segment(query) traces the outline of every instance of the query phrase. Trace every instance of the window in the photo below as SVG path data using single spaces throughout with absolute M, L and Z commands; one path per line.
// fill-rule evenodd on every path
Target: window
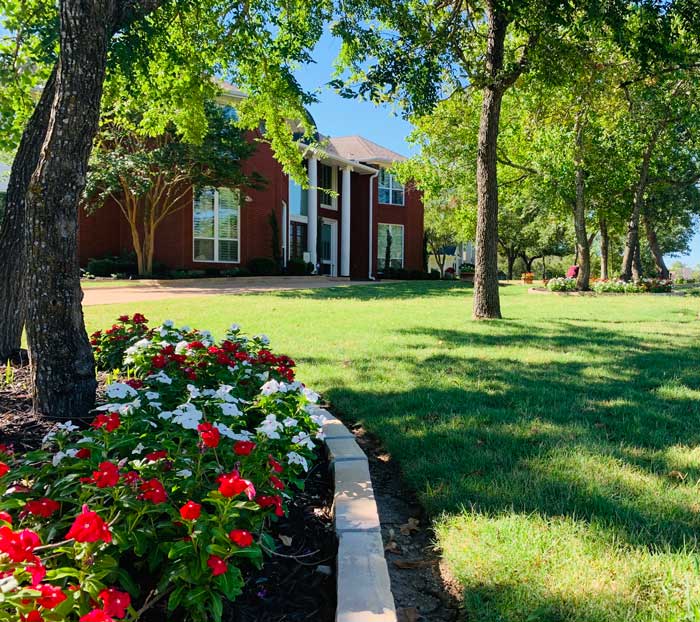
M 403 225 L 389 224 L 378 223 L 378 230 L 377 257 L 377 266 L 378 270 L 382 270 L 386 269 L 387 246 L 390 244 L 390 267 L 394 269 L 402 268 L 404 263 L 404 229 Z
M 304 189 L 295 181 L 290 176 L 289 181 L 289 212 L 291 216 L 302 216 L 306 217 L 308 214 L 308 191 Z
M 202 262 L 239 263 L 240 215 L 240 195 L 238 191 L 225 188 L 203 188 L 195 191 L 193 211 L 193 261 Z
M 290 258 L 298 259 L 302 259 L 304 254 L 307 250 L 307 224 L 299 222 L 293 221 L 290 224 Z
M 335 190 L 334 177 L 334 171 L 333 167 L 320 163 L 319 162 L 318 167 L 319 204 L 330 209 L 336 209 L 335 197 L 332 192 Z
M 378 203 L 386 204 L 404 206 L 404 186 L 398 182 L 394 175 L 383 169 L 379 173 L 378 181 L 379 189 Z

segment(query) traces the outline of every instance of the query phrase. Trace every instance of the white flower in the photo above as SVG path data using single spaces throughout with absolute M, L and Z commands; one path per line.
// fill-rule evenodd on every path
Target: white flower
M 142 338 L 131 346 L 125 350 L 125 354 L 130 355 L 136 354 L 139 350 L 144 349 L 151 345 L 151 341 L 146 338 Z
M 201 392 L 195 385 L 189 384 L 188 383 L 187 388 L 191 398 L 196 398 L 201 396 Z
M 237 403 L 239 400 L 235 397 L 230 394 L 234 387 L 230 385 L 221 384 L 213 395 L 217 398 L 227 402 Z
M 78 444 L 85 443 L 93 442 L 91 441 L 93 440 L 87 437 L 84 437 L 79 439 L 75 442 Z
M 170 420 L 173 416 L 173 412 L 171 411 L 163 411 L 157 416 L 160 418 L 166 420 Z
M 146 378 L 149 380 L 154 380 L 164 384 L 168 385 L 172 384 L 172 379 L 162 370 L 155 374 L 152 374 Z
M 323 441 L 326 437 L 325 433 L 319 428 L 315 435 L 315 438 L 321 441 Z
M 278 392 L 287 393 L 287 387 L 288 386 L 273 379 L 262 385 L 260 392 L 262 396 L 268 396 Z
M 314 406 L 310 411 L 307 406 L 306 410 L 310 415 L 311 421 L 321 428 L 325 423 L 328 418 L 324 413 L 318 411 Z
M 172 422 L 180 425 L 185 429 L 196 430 L 198 425 L 202 418 L 202 414 L 192 403 L 186 403 L 177 407 L 173 412 Z
M 134 449 L 131 453 L 135 455 L 141 455 L 143 452 L 145 448 L 143 444 L 139 443 Z
M 239 324 L 235 323 L 232 323 L 229 329 L 230 332 L 235 332 L 233 333 L 240 331 L 240 327 Z
M 192 476 L 192 471 L 188 469 L 183 469 L 176 472 L 176 475 L 180 477 L 186 477 L 188 478 Z
M 293 436 L 291 440 L 293 444 L 298 444 L 306 447 L 311 450 L 314 450 L 315 445 L 309 434 L 302 433 Z
M 219 432 L 223 436 L 227 438 L 234 439 L 235 436 L 233 431 L 229 427 L 224 424 L 216 421 L 213 425 Z
M 165 321 L 164 319 L 162 326 L 167 328 L 171 328 L 174 326 L 174 322 L 172 320 L 168 319 L 166 319 Z
M 303 394 L 309 402 L 314 403 L 318 402 L 319 399 L 319 395 L 313 391 L 305 387 L 302 392 Z
M 256 436 L 251 432 L 246 430 L 242 430 L 237 433 L 233 434 L 231 438 L 234 440 L 238 440 L 247 441 L 252 439 Z
M 63 459 L 67 457 L 71 457 L 72 458 L 76 456 L 78 450 L 74 449 L 69 449 L 65 451 L 67 452 L 60 451 L 55 454 L 52 459 L 52 463 L 54 467 L 58 466 Z
M 288 418 L 284 419 L 283 423 L 285 427 L 293 427 L 297 425 L 299 421 L 295 419 L 290 417 L 286 417 Z
M 185 341 L 181 341 L 176 344 L 175 349 L 176 353 L 179 354 L 183 354 L 187 348 L 189 342 Z
M 3 594 L 15 591 L 19 586 L 17 579 L 13 576 L 8 576 L 0 579 L 0 590 Z
M 259 341 L 263 344 L 265 345 L 269 345 L 270 341 L 270 340 L 268 336 L 264 334 L 259 334 L 261 335 L 256 335 L 255 334 L 254 339 Z
M 123 399 L 129 397 L 136 397 L 137 393 L 135 389 L 128 385 L 124 383 L 120 383 L 116 382 L 118 383 L 113 383 L 107 386 L 106 390 L 106 394 L 108 398 L 115 399 Z
M 257 432 L 265 434 L 269 439 L 280 439 L 280 436 L 277 430 L 282 429 L 283 425 L 277 421 L 275 414 L 269 414 L 265 419 L 260 426 L 256 428 Z
M 148 401 L 159 400 L 161 395 L 157 392 L 151 391 L 147 391 L 145 394 L 146 399 L 150 400 Z
M 181 331 L 185 333 L 187 333 L 191 331 L 191 327 L 189 325 L 185 325 L 181 327 Z
M 218 405 L 220 406 L 223 416 L 228 416 L 239 417 L 243 415 L 243 414 L 240 410 L 236 404 L 230 403 L 222 403 Z
M 56 429 L 62 430 L 69 433 L 77 430 L 80 428 L 76 425 L 72 424 L 72 423 L 71 419 L 63 423 L 59 423 L 56 427 L 58 428 Z
M 269 372 L 265 371 L 267 372 L 257 374 L 256 377 L 261 381 L 267 381 L 269 377 Z
M 301 465 L 304 471 L 308 471 L 308 462 L 304 457 L 297 453 L 292 451 L 287 454 L 287 459 L 289 464 L 297 464 Z

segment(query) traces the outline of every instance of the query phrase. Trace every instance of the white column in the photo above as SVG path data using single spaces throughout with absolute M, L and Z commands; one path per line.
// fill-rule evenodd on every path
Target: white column
M 317 167 L 318 161 L 316 157 L 310 157 L 308 161 L 308 175 L 309 179 L 308 202 L 308 218 L 307 241 L 307 250 L 309 253 L 311 262 L 316 268 L 317 262 L 318 209 L 318 182 Z
M 341 211 L 341 263 L 340 276 L 350 276 L 350 247 L 351 207 L 351 174 L 352 170 L 349 166 L 342 169 L 342 191 L 341 196 L 342 200 Z

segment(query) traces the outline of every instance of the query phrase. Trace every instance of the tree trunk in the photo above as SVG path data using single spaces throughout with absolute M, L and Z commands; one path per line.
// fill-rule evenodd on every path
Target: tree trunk
M 29 300 L 27 308 L 27 333 L 32 371 L 34 410 L 53 419 L 83 418 L 94 405 L 96 386 L 93 354 L 86 334 L 81 305 L 82 296 L 77 252 L 78 206 L 84 187 L 89 156 L 98 126 L 108 47 L 115 13 L 115 0 L 60 0 L 60 54 L 56 88 L 49 123 L 38 166 L 31 179 L 26 202 L 26 223 L 28 239 L 28 291 L 36 293 Z
M 668 279 L 670 275 L 663 256 L 653 224 L 650 219 L 643 215 L 642 219 L 644 226 L 649 247 L 654 258 L 659 278 L 664 279 Z
M 601 280 L 608 280 L 609 268 L 609 236 L 606 219 L 602 218 L 599 221 L 599 226 L 601 237 L 601 269 L 600 276 Z
M 634 276 L 633 271 L 640 271 L 635 269 L 635 256 L 639 239 L 639 225 L 640 215 L 644 208 L 644 197 L 647 185 L 651 160 L 658 139 L 666 124 L 664 121 L 653 132 L 645 150 L 639 172 L 639 176 L 635 187 L 632 212 L 628 224 L 620 278 L 625 281 L 629 281 Z
M 477 150 L 477 207 L 476 248 L 473 314 L 474 319 L 501 319 L 498 278 L 498 206 L 497 159 L 497 143 L 504 86 L 498 80 L 504 64 L 504 45 L 508 23 L 504 15 L 490 4 L 488 14 L 488 37 L 486 57 L 486 67 L 491 83 L 484 87 Z
M 25 244 L 25 197 L 30 179 L 36 168 L 45 136 L 55 90 L 56 78 L 56 66 L 44 86 L 39 101 L 24 131 L 13 162 L 7 190 L 4 217 L 0 231 L 0 361 L 4 361 L 16 355 L 20 349 L 22 332 L 24 327 L 26 302 L 25 295 L 25 269 L 26 265 Z
M 508 280 L 513 280 L 514 276 L 513 272 L 514 270 L 514 265 L 517 258 L 516 253 L 512 252 L 507 252 L 507 276 Z
M 635 281 L 640 281 L 643 275 L 642 272 L 641 255 L 640 242 L 638 238 L 634 250 L 633 262 L 632 267 L 632 279 Z
M 577 280 L 577 289 L 584 291 L 589 290 L 590 269 L 590 246 L 586 230 L 585 211 L 585 174 L 583 158 L 583 152 L 584 112 L 579 112 L 576 119 L 575 134 L 575 153 L 574 157 L 576 198 L 574 208 L 574 223 L 576 238 L 576 245 L 579 269 Z
M 542 279 L 545 280 L 546 280 L 546 256 L 543 255 L 542 258 Z

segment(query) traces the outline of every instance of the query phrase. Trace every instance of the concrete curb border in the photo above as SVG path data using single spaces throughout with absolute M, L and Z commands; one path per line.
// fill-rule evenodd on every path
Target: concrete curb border
M 334 475 L 334 510 L 335 528 L 338 539 L 337 570 L 337 599 L 336 622 L 396 622 L 397 618 L 380 528 L 380 522 L 369 471 L 368 459 L 357 443 L 353 434 L 335 417 L 323 408 L 315 407 L 313 414 L 324 416 L 323 430 L 327 449 Z

